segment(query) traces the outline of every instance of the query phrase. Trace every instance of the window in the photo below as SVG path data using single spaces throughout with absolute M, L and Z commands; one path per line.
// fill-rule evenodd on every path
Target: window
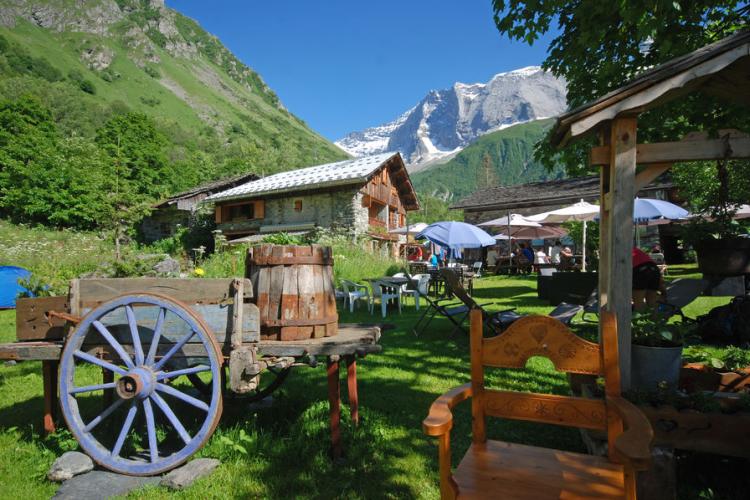
M 249 204 L 233 205 L 229 207 L 229 221 L 242 220 L 253 219 L 255 215 L 254 204 L 252 203 L 247 203 Z
M 302 200 L 300 199 L 296 199 L 298 200 L 294 200 L 294 211 L 299 212 L 303 211 L 302 210 Z

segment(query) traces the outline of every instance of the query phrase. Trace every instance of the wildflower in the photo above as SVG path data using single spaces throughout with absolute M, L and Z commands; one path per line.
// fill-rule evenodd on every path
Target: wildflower
M 201 277 L 204 276 L 205 272 L 202 268 L 198 267 L 199 268 L 195 268 L 193 272 L 197 277 Z

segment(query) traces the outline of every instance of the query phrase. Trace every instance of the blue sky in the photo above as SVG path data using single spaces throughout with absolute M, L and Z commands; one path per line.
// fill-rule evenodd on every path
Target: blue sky
M 466 0 L 402 0 L 350 1 L 332 0 L 307 1 L 167 0 L 167 5 L 196 20 L 207 30 L 216 36 L 244 62 L 257 71 L 280 97 L 287 108 L 328 139 L 335 140 L 349 132 L 390 121 L 415 104 L 430 90 L 449 87 L 455 80 L 470 83 L 488 80 L 495 73 L 542 63 L 551 36 L 537 41 L 533 47 L 501 37 L 494 26 L 490 1 Z

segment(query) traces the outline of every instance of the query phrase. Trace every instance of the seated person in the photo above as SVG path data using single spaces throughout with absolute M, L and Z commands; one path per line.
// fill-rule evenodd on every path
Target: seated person
M 520 246 L 521 250 L 521 254 L 527 259 L 529 263 L 533 263 L 534 261 L 535 256 L 533 251 L 530 246 L 531 245 L 527 246 L 523 243 L 521 243 Z
M 541 247 L 536 250 L 535 256 L 536 258 L 535 263 L 538 264 L 547 264 L 550 262 L 549 258 L 546 254 Z
M 570 248 L 566 246 L 561 250 L 560 255 L 560 263 L 559 267 L 561 270 L 570 269 L 574 268 L 574 259 L 573 254 Z
M 436 268 L 439 266 L 439 262 L 437 254 L 433 253 L 430 257 L 428 261 L 430 266 L 432 266 Z
M 554 264 L 560 264 L 560 254 L 562 250 L 561 240 L 556 240 L 550 251 L 550 261 Z

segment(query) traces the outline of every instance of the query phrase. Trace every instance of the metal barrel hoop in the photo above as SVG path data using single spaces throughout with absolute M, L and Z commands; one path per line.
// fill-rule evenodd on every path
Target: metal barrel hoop
M 98 464 L 116 472 L 141 476 L 158 474 L 180 465 L 201 448 L 213 433 L 222 413 L 221 371 L 224 360 L 217 342 L 203 320 L 185 304 L 166 296 L 148 293 L 122 295 L 104 303 L 89 312 L 68 338 L 61 357 L 58 382 L 62 412 L 68 427 L 82 448 Z M 76 373 L 86 378 L 88 366 L 100 368 L 105 375 L 105 383 L 76 386 Z M 186 377 L 210 372 L 211 378 L 205 393 L 188 394 L 192 389 Z M 207 360 L 207 365 L 175 366 L 188 343 L 192 353 L 184 364 L 196 359 Z M 96 393 L 101 394 L 102 406 L 91 412 Z M 105 346 L 109 356 L 105 359 L 100 348 L 87 351 L 91 344 Z M 149 338 L 144 319 L 153 325 Z M 157 311 L 153 318 L 145 318 L 152 309 Z M 90 414 L 97 415 L 84 421 Z M 127 449 L 129 456 L 122 456 Z

